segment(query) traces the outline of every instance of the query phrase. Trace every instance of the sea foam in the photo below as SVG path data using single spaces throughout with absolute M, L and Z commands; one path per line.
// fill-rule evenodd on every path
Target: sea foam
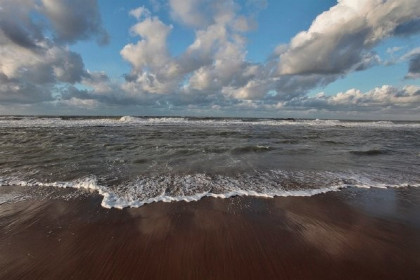
M 330 120 L 310 120 L 298 119 L 294 120 L 280 119 L 279 120 L 271 119 L 216 119 L 183 118 L 179 117 L 145 117 L 123 116 L 119 118 L 57 118 L 51 117 L 47 118 L 35 117 L 6 117 L 0 118 L 0 127 L 72 127 L 119 126 L 133 126 L 156 125 L 169 125 L 192 126 L 196 125 L 217 126 L 230 126 L 234 125 L 245 126 L 296 126 L 329 128 L 334 127 L 365 128 L 395 129 L 402 128 L 410 128 L 415 129 L 420 128 L 420 123 L 416 122 L 402 122 L 380 121 L 352 121 Z
M 16 178 L 0 178 L 0 186 L 13 185 L 17 186 L 49 188 L 72 188 L 92 192 L 96 192 L 103 197 L 101 204 L 103 208 L 114 208 L 121 209 L 127 207 L 137 207 L 156 202 L 197 201 L 205 197 L 210 197 L 223 199 L 238 196 L 247 196 L 267 198 L 282 197 L 308 197 L 325 193 L 339 191 L 350 187 L 357 188 L 391 188 L 420 187 L 420 183 L 412 183 L 394 184 L 379 182 L 363 176 L 351 174 L 344 175 L 327 172 L 317 174 L 318 178 L 315 183 L 306 182 L 309 178 L 301 178 L 299 183 L 299 174 L 293 174 L 297 180 L 292 187 L 289 182 L 280 182 L 279 177 L 284 171 L 274 171 L 253 177 L 248 175 L 234 178 L 227 176 L 211 176 L 204 174 L 151 176 L 139 178 L 131 182 L 127 182 L 117 186 L 108 186 L 98 183 L 98 179 L 94 176 L 83 177 L 76 180 L 64 182 L 40 182 L 32 180 L 23 180 Z M 12 201 L 9 196 L 0 200 L 5 202 Z M 29 198 L 21 195 L 17 199 L 22 200 Z M 325 180 L 325 184 L 319 183 Z

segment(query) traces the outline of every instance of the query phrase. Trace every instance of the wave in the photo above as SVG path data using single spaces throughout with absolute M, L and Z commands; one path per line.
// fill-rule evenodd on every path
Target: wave
M 157 118 L 147 117 L 149 118 L 144 117 L 124 116 L 119 119 L 119 122 L 136 124 L 168 124 L 172 123 L 176 124 L 192 122 L 189 120 L 184 118 L 172 117 L 163 117 Z M 202 120 L 198 122 L 207 122 L 209 121 L 204 121 Z
M 136 121 L 136 118 L 131 116 L 124 116 L 120 118 L 119 121 L 122 122 L 131 122 Z
M 128 126 L 159 125 L 178 125 L 187 126 L 191 125 L 220 126 L 229 126 L 233 125 L 250 126 L 298 126 L 311 127 L 332 128 L 336 127 L 353 128 L 357 127 L 366 128 L 420 128 L 420 122 L 402 122 L 380 121 L 352 121 L 330 120 L 309 120 L 295 119 L 291 120 L 287 119 L 242 119 L 238 118 L 234 119 L 213 118 L 193 118 L 171 117 L 145 117 L 123 116 L 119 118 L 101 117 L 12 117 L 0 117 L 0 127 L 81 127 L 104 126 Z
M 121 209 L 127 207 L 137 207 L 154 202 L 197 201 L 205 197 L 222 198 L 229 198 L 235 196 L 247 196 L 271 198 L 278 197 L 306 197 L 331 192 L 339 191 L 350 187 L 359 188 L 391 188 L 420 187 L 420 182 L 401 183 L 383 182 L 369 178 L 364 175 L 335 173 L 329 172 L 288 172 L 279 170 L 255 174 L 240 174 L 236 176 L 230 176 L 218 175 L 212 176 L 205 174 L 148 176 L 140 177 L 130 182 L 126 182 L 116 186 L 108 186 L 104 183 L 99 183 L 95 176 L 89 176 L 66 182 L 41 182 L 33 180 L 24 180 L 17 178 L 0 178 L 0 186 L 14 186 L 58 188 L 70 188 L 99 193 L 103 198 L 101 204 L 103 208 L 114 208 Z M 3 200 L 7 202 L 14 198 L 3 196 Z M 16 199 L 22 200 L 28 197 L 20 195 Z

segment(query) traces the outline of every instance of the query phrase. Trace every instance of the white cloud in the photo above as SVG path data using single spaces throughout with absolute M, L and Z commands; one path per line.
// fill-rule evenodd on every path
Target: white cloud
M 98 107 L 100 103 L 96 100 L 92 99 L 81 99 L 74 97 L 71 98 L 67 100 L 59 100 L 54 103 L 55 106 L 64 106 L 81 108 L 86 109 L 93 109 Z
M 133 65 L 135 71 L 140 72 L 147 68 L 153 71 L 162 67 L 169 61 L 169 55 L 166 42 L 172 27 L 164 24 L 156 17 L 147 17 L 147 18 L 133 26 L 131 30 L 133 34 L 141 36 L 142 39 L 135 44 L 127 44 L 121 51 L 122 57 Z
M 397 88 L 389 85 L 383 85 L 383 86 L 375 88 L 365 93 L 355 88 L 329 96 L 322 93 L 312 97 L 301 97 L 295 98 L 283 103 L 283 106 L 298 109 L 307 109 L 312 108 L 320 110 L 355 111 L 362 110 L 379 111 L 399 108 L 403 108 L 406 110 L 414 110 L 420 107 L 420 87 L 413 85 L 405 86 L 401 88 Z
M 373 46 L 382 40 L 396 33 L 399 26 L 413 22 L 420 13 L 420 5 L 414 0 L 390 0 L 386 1 L 378 0 L 340 0 L 336 6 L 318 16 L 307 31 L 300 32 L 291 41 L 287 49 L 280 56 L 278 71 L 281 74 L 333 73 L 344 73 L 362 67 L 366 59 L 370 60 L 375 55 L 370 52 Z
M 83 61 L 80 55 L 70 50 L 63 42 L 73 42 L 91 37 L 104 36 L 105 32 L 101 26 L 96 1 L 83 1 L 85 9 L 79 11 L 80 7 L 72 5 L 67 0 L 53 1 L 45 0 L 41 1 L 21 0 L 1 0 L 0 23 L 0 78 L 1 82 L 0 93 L 1 102 L 20 103 L 34 103 L 54 99 L 60 84 L 74 84 L 80 82 L 88 75 L 84 67 Z M 46 26 L 44 21 L 38 19 L 45 16 L 50 26 Z M 79 20 L 83 23 L 78 24 L 66 25 Z
M 149 10 L 143 6 L 139 7 L 130 11 L 129 14 L 130 15 L 134 17 L 138 20 L 139 20 L 144 17 L 147 18 L 151 16 L 151 14 Z
M 246 41 L 240 33 L 248 30 L 252 24 L 246 17 L 236 14 L 236 4 L 232 1 L 192 1 L 170 1 L 171 12 L 173 16 L 184 23 L 196 29 L 194 42 L 179 57 L 170 57 L 167 48 L 167 37 L 173 27 L 165 24 L 156 17 L 148 16 L 131 28 L 133 32 L 142 38 L 138 43 L 126 45 L 121 52 L 124 59 L 130 62 L 133 66 L 132 72 L 127 77 L 127 84 L 123 86 L 128 91 L 155 93 L 189 93 L 199 91 L 207 92 L 212 91 L 220 92 L 223 87 L 237 84 L 241 85 L 247 82 L 242 73 L 247 67 L 245 60 L 246 51 L 245 46 Z M 201 10 L 207 7 L 206 16 L 201 16 Z M 202 23 L 200 19 L 204 19 L 209 24 Z
M 238 99 L 249 100 L 258 99 L 262 98 L 269 89 L 268 84 L 263 81 L 254 80 L 250 80 L 245 86 L 238 88 L 229 87 L 225 87 L 222 89 L 222 93 L 226 94 L 227 96 L 232 97 Z
M 201 1 L 203 0 L 169 0 L 169 4 L 171 8 L 171 14 L 174 19 L 179 21 L 187 25 L 194 27 L 202 27 L 209 24 L 210 20 L 207 15 L 205 7 L 208 7 L 211 2 L 207 0 Z
M 177 87 L 177 64 L 170 55 L 167 46 L 167 39 L 173 27 L 165 24 L 158 17 L 152 17 L 150 13 L 143 11 L 143 19 L 131 28 L 131 33 L 142 38 L 135 44 L 127 44 L 121 51 L 122 57 L 132 65 L 132 71 L 127 77 L 127 83 L 123 85 L 124 89 L 132 93 L 143 94 L 144 92 L 151 93 L 167 93 L 172 89 Z

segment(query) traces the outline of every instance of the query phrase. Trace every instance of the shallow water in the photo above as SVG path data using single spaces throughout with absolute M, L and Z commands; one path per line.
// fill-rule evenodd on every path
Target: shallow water
M 61 188 L 69 188 L 99 191 L 104 197 L 102 205 L 106 207 L 136 207 L 156 201 L 198 200 L 205 196 L 224 197 L 243 195 L 270 197 L 279 196 L 308 196 L 349 187 L 376 187 L 380 188 L 420 186 L 420 122 L 392 122 L 313 120 L 230 119 L 160 118 L 137 118 L 133 117 L 111 118 L 59 117 L 0 117 L 0 186 L 17 185 L 30 187 L 32 194 L 23 194 L 15 199 L 13 195 L 0 197 L 0 203 L 12 203 L 38 193 L 50 193 Z

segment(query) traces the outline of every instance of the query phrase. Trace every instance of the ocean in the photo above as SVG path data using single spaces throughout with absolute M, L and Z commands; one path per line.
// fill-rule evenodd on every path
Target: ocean
M 0 122 L 0 204 L 17 202 L 29 199 L 64 199 L 87 196 L 98 193 L 103 197 L 101 206 L 108 208 L 140 207 L 152 202 L 197 201 L 204 197 L 228 198 L 234 196 L 276 197 L 281 196 L 309 196 L 351 188 L 411 188 L 420 186 L 420 122 L 360 121 L 283 119 L 199 118 L 103 117 L 22 117 L 2 116 Z

